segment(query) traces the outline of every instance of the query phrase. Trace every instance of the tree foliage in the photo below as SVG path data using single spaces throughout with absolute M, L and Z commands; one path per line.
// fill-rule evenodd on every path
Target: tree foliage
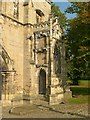
M 70 13 L 71 14 L 76 13 L 77 15 L 76 17 L 70 20 L 66 20 L 66 18 L 64 14 L 60 12 L 60 8 L 54 4 L 52 4 L 52 13 L 55 18 L 56 15 L 59 19 L 59 23 L 63 26 L 65 27 L 67 28 L 66 33 L 65 36 L 66 34 L 67 50 L 67 58 L 68 72 L 68 76 L 72 79 L 75 84 L 78 84 L 78 80 L 81 79 L 90 79 L 90 74 L 89 76 L 90 68 L 90 37 L 90 2 L 71 2 L 71 6 L 66 9 L 66 13 Z M 67 23 L 67 27 L 66 26 L 66 22 Z
M 61 26 L 65 27 L 66 22 L 66 18 L 65 14 L 64 14 L 60 11 L 60 7 L 54 4 L 52 4 L 51 7 L 51 12 L 53 16 L 54 17 L 58 17 L 59 23 Z
M 70 3 L 72 4 L 71 7 L 67 8 L 66 12 L 69 13 L 74 14 L 72 13 L 77 13 L 77 17 L 71 20 L 68 20 L 67 34 L 66 38 L 67 36 L 67 51 L 69 52 L 67 52 L 69 68 L 69 72 L 68 73 L 72 80 L 75 82 L 79 79 L 86 78 L 86 79 L 90 79 L 89 72 L 90 60 L 89 62 L 90 56 L 90 45 L 89 47 L 90 41 L 90 2 L 82 3 L 84 2 L 78 2 L 80 3 L 75 2 L 74 3 Z

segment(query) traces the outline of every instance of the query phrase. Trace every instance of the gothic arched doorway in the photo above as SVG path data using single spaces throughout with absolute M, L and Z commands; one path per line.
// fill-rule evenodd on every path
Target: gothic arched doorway
M 15 72 L 13 66 L 13 62 L 10 58 L 8 54 L 4 48 L 0 45 L 0 100 L 4 99 L 2 100 L 4 100 L 8 99 L 9 101 L 9 95 L 12 94 L 12 84 L 13 86 L 12 80 L 13 76 L 12 78 L 12 72 Z
M 41 94 L 45 95 L 46 93 L 46 74 L 45 70 L 41 69 L 39 75 L 39 94 Z
M 7 71 L 8 67 L 5 62 L 2 56 L 0 54 L 0 101 L 2 99 L 3 87 L 4 86 L 3 83 L 4 82 L 3 77 L 3 72 L 6 71 Z

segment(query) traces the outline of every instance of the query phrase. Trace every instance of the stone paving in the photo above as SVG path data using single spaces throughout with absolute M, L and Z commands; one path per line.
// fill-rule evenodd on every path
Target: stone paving
M 88 112 L 87 105 L 82 105 L 82 107 L 78 108 L 78 107 L 74 105 L 62 104 L 58 104 L 60 105 L 50 106 L 46 107 L 41 105 L 29 105 L 21 106 L 14 108 L 13 108 L 11 113 L 9 113 L 10 107 L 7 107 L 3 108 L 3 118 L 88 118 Z

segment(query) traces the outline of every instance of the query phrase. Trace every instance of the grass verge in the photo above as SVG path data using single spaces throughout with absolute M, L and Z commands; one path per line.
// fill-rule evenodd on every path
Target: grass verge
M 80 95 L 78 96 L 73 97 L 69 99 L 68 98 L 68 103 L 73 104 L 89 104 L 89 99 L 88 101 L 89 96 L 87 95 Z

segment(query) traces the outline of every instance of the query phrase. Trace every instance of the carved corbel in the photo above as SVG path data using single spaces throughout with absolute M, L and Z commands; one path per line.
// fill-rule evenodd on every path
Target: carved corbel
M 47 38 L 47 32 L 46 34 L 44 31 L 43 36 L 46 36 Z
M 28 34 L 27 36 L 27 40 L 33 40 L 33 38 L 31 34 Z
M 47 37 L 50 37 L 50 31 L 47 32 Z

